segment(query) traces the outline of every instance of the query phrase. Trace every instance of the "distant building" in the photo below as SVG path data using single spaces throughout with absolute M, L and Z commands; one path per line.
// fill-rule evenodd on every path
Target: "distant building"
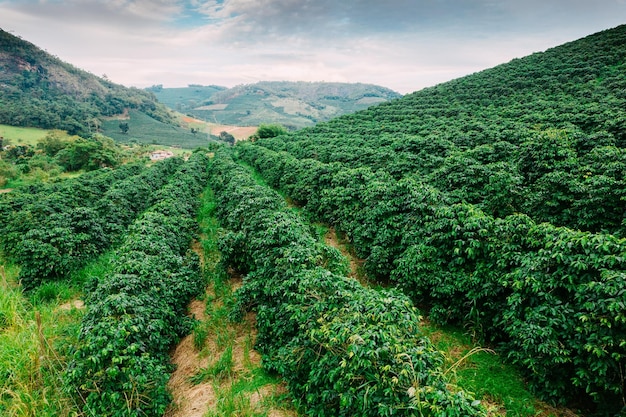
M 173 152 L 169 151 L 161 150 L 157 150 L 159 151 L 155 151 L 150 154 L 150 159 L 153 161 L 163 160 L 174 156 Z

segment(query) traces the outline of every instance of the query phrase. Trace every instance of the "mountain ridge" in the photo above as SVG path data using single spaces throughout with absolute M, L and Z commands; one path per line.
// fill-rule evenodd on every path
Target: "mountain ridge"
M 210 122 L 242 126 L 258 125 L 262 123 L 280 123 L 293 130 L 299 128 L 311 126 L 320 121 L 326 121 L 338 116 L 367 108 L 374 105 L 401 97 L 399 93 L 382 86 L 360 83 L 312 82 L 300 81 L 262 81 L 252 84 L 243 84 L 230 88 L 215 86 L 207 86 L 191 85 L 186 88 L 164 88 L 160 86 L 154 86 L 148 89 L 163 103 L 176 110 Z
M 136 109 L 161 122 L 174 123 L 174 119 L 169 110 L 150 93 L 141 89 L 116 84 L 105 78 L 97 76 L 67 63 L 29 42 L 0 29 L 0 123 L 16 126 L 24 126 L 46 128 L 60 128 L 72 134 L 89 134 L 99 129 L 103 117 L 118 115 L 129 109 Z

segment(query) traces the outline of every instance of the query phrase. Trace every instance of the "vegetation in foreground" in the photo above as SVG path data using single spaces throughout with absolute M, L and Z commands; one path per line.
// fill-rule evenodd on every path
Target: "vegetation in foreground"
M 84 315 L 84 306 L 82 300 L 82 287 L 89 278 L 105 276 L 109 266 L 109 255 L 105 254 L 63 280 L 46 284 L 29 293 L 24 293 L 18 281 L 19 267 L 5 263 L 0 265 L 0 414 L 9 417 L 24 417 L 28 416 L 49 417 L 66 417 L 75 416 L 79 409 L 79 405 L 64 389 L 63 378 L 72 347 L 77 341 L 80 321 Z
M 259 171 L 269 185 L 281 190 L 315 219 L 326 221 L 349 238 L 371 279 L 396 285 L 435 322 L 466 327 L 515 365 L 527 380 L 534 393 L 555 404 L 566 403 L 591 415 L 615 415 L 625 411 L 626 323 L 624 313 L 626 290 L 624 184 L 626 115 L 624 65 L 626 61 L 626 25 L 538 54 L 410 95 L 403 98 L 294 133 L 237 145 L 235 149 L 242 159 Z

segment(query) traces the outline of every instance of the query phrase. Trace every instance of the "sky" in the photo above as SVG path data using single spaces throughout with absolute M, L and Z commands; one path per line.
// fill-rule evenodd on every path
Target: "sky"
M 626 0 L 225 0 L 0 0 L 0 28 L 36 45 L 66 62 L 120 84 L 142 88 L 160 84 L 166 87 L 184 87 L 190 84 L 232 86 L 260 81 L 313 81 L 369 83 L 383 86 L 404 94 L 482 70 L 626 23 Z

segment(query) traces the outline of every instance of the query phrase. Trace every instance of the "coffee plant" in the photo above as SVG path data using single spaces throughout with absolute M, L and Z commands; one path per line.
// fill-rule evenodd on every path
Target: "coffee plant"
M 514 214 L 499 218 L 491 216 L 473 204 L 455 202 L 456 199 L 414 176 L 396 179 L 385 171 L 374 171 L 366 166 L 352 169 L 305 159 L 299 160 L 284 152 L 275 152 L 256 144 L 244 143 L 235 147 L 239 157 L 257 169 L 270 183 L 286 192 L 308 186 L 304 207 L 308 212 L 332 223 L 350 239 L 358 255 L 366 259 L 365 267 L 370 276 L 392 281 L 417 304 L 427 310 L 431 320 L 441 323 L 453 323 L 470 327 L 476 335 L 495 347 L 527 375 L 531 387 L 544 398 L 560 403 L 586 397 L 601 412 L 613 412 L 624 407 L 626 356 L 626 281 L 621 279 L 626 271 L 626 240 L 609 234 L 580 231 L 547 223 L 537 223 L 526 215 Z M 298 176 L 290 176 L 288 172 L 298 172 Z
M 9 259 L 21 266 L 20 279 L 25 289 L 32 289 L 45 281 L 65 276 L 115 243 L 137 215 L 152 203 L 156 191 L 166 183 L 169 177 L 183 161 L 179 158 L 172 158 L 161 162 L 148 169 L 134 165 L 116 170 L 102 170 L 97 173 L 84 175 L 74 180 L 68 180 L 57 185 L 33 187 L 33 192 L 26 191 L 13 196 L 0 207 L 7 215 L 8 220 L 3 226 L 2 250 Z
M 480 406 L 462 391 L 452 392 L 442 370 L 443 357 L 419 331 L 420 316 L 409 299 L 396 291 L 381 291 L 365 288 L 355 281 L 322 268 L 325 263 L 323 252 L 310 230 L 277 193 L 257 184 L 247 171 L 232 160 L 227 151 L 219 151 L 211 163 L 210 182 L 216 197 L 218 218 L 228 230 L 220 244 L 223 263 L 246 273 L 243 287 L 236 292 L 237 304 L 234 315 L 240 315 L 249 310 L 256 310 L 258 331 L 257 347 L 262 354 L 264 366 L 283 375 L 297 404 L 309 416 L 478 416 L 485 415 Z
M 167 384 L 171 370 L 168 351 L 174 343 L 191 329 L 191 321 L 185 315 L 186 306 L 191 297 L 200 293 L 206 284 L 200 269 L 199 258 L 190 248 L 190 241 L 196 232 L 195 214 L 199 203 L 199 196 L 207 182 L 207 157 L 199 151 L 180 167 L 165 186 L 141 196 L 144 200 L 154 202 L 130 227 L 121 245 L 115 252 L 111 275 L 88 284 L 85 299 L 88 309 L 82 323 L 79 340 L 66 373 L 66 378 L 70 391 L 84 402 L 83 410 L 87 415 L 110 416 L 161 416 L 170 402 Z M 128 204 L 138 204 L 130 199 Z

